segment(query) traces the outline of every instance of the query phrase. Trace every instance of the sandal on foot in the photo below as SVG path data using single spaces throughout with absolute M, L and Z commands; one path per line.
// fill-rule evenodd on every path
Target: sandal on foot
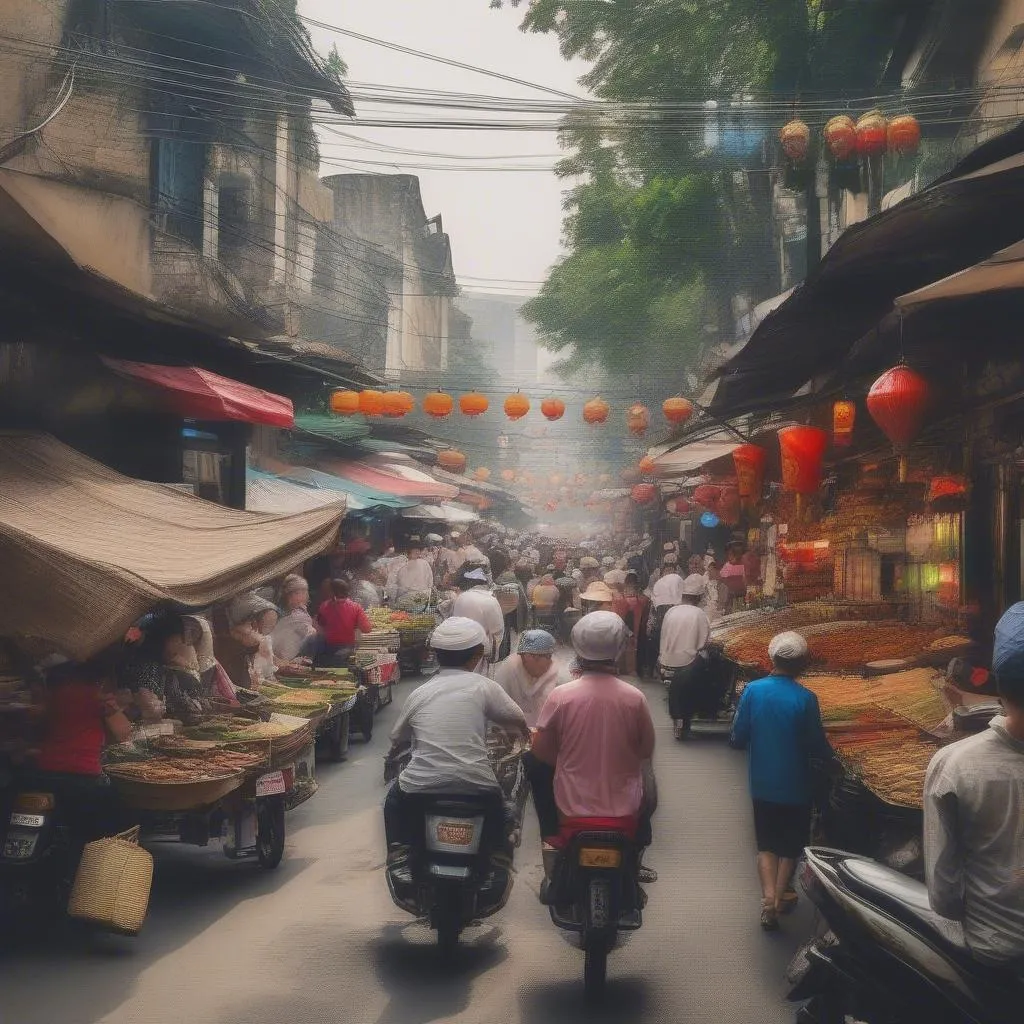
M 658 873 L 653 869 L 642 865 L 638 867 L 637 875 L 637 879 L 640 884 L 651 884 L 657 882 L 658 878 Z
M 760 923 L 763 930 L 768 931 L 774 931 L 779 929 L 778 916 L 775 907 L 762 901 Z
M 799 902 L 799 897 L 797 893 L 793 891 L 786 891 L 779 900 L 776 910 L 778 915 L 788 915 L 794 912 Z

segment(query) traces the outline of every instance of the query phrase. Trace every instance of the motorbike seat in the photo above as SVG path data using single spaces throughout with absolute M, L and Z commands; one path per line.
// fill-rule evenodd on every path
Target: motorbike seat
M 849 858 L 837 864 L 837 873 L 849 889 L 873 905 L 882 909 L 931 943 L 966 973 L 1003 985 L 1013 977 L 1008 971 L 981 963 L 972 955 L 965 941 L 962 926 L 936 913 L 931 907 L 925 885 L 877 862 L 861 858 Z

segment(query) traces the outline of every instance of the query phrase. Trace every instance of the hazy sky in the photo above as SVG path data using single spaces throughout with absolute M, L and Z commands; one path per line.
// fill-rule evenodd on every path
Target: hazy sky
M 448 155 L 489 157 L 482 162 L 550 167 L 559 153 L 555 132 L 538 132 L 365 127 L 358 121 L 388 113 L 402 117 L 446 116 L 455 113 L 419 107 L 386 108 L 356 99 L 357 119 L 343 130 L 375 144 L 445 155 L 417 156 L 365 148 L 365 143 L 322 132 L 322 174 L 343 171 L 418 174 L 428 217 L 440 213 L 452 240 L 455 271 L 464 289 L 492 290 L 491 281 L 539 282 L 560 253 L 562 183 L 550 172 L 421 169 L 417 164 L 474 166 L 474 160 L 454 160 Z M 582 96 L 577 80 L 587 66 L 562 60 L 554 37 L 523 34 L 518 28 L 522 10 L 491 10 L 485 0 L 299 0 L 300 14 L 332 25 Z M 317 49 L 326 54 L 335 41 L 349 68 L 350 87 L 357 94 L 364 83 L 544 100 L 557 99 L 548 94 L 426 60 L 316 28 L 311 28 Z M 537 290 L 527 284 L 514 284 L 509 289 L 526 292 Z M 354 163 L 354 160 L 393 162 L 389 164 Z M 462 116 L 480 119 L 478 112 L 461 112 Z

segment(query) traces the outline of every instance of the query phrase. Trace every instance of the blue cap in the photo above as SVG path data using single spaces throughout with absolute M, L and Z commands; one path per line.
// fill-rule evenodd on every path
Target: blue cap
M 993 659 L 992 667 L 997 675 L 1006 678 L 1017 678 L 1024 677 L 1024 601 L 1013 605 L 1006 611 L 995 627 Z

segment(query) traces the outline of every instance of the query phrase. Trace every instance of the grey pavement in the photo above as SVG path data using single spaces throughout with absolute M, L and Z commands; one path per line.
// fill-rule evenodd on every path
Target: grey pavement
M 65 936 L 0 951 L 0 1024 L 417 1024 L 461 1022 L 472 1024 L 572 1024 L 577 1021 L 766 1024 L 793 1020 L 793 1008 L 784 1002 L 783 968 L 812 927 L 805 907 L 783 923 L 783 932 L 766 936 L 758 926 L 759 899 L 743 756 L 728 749 L 722 737 L 699 737 L 682 745 L 673 741 L 660 686 L 645 685 L 658 728 L 657 768 L 660 800 L 649 863 L 661 876 L 650 888 L 644 927 L 610 957 L 608 995 L 600 1008 L 585 1010 L 582 999 L 582 956 L 551 923 L 536 897 L 541 875 L 538 834 L 532 815 L 517 860 L 519 873 L 510 902 L 501 914 L 469 932 L 456 969 L 442 969 L 429 931 L 392 906 L 383 876 L 382 763 L 390 720 L 414 684 L 402 683 L 396 703 L 382 712 L 371 745 L 354 742 L 346 764 L 320 766 L 318 795 L 289 815 L 285 862 L 274 872 L 224 859 L 218 850 L 167 846 L 156 849 L 156 879 L 149 920 L 139 938 Z

